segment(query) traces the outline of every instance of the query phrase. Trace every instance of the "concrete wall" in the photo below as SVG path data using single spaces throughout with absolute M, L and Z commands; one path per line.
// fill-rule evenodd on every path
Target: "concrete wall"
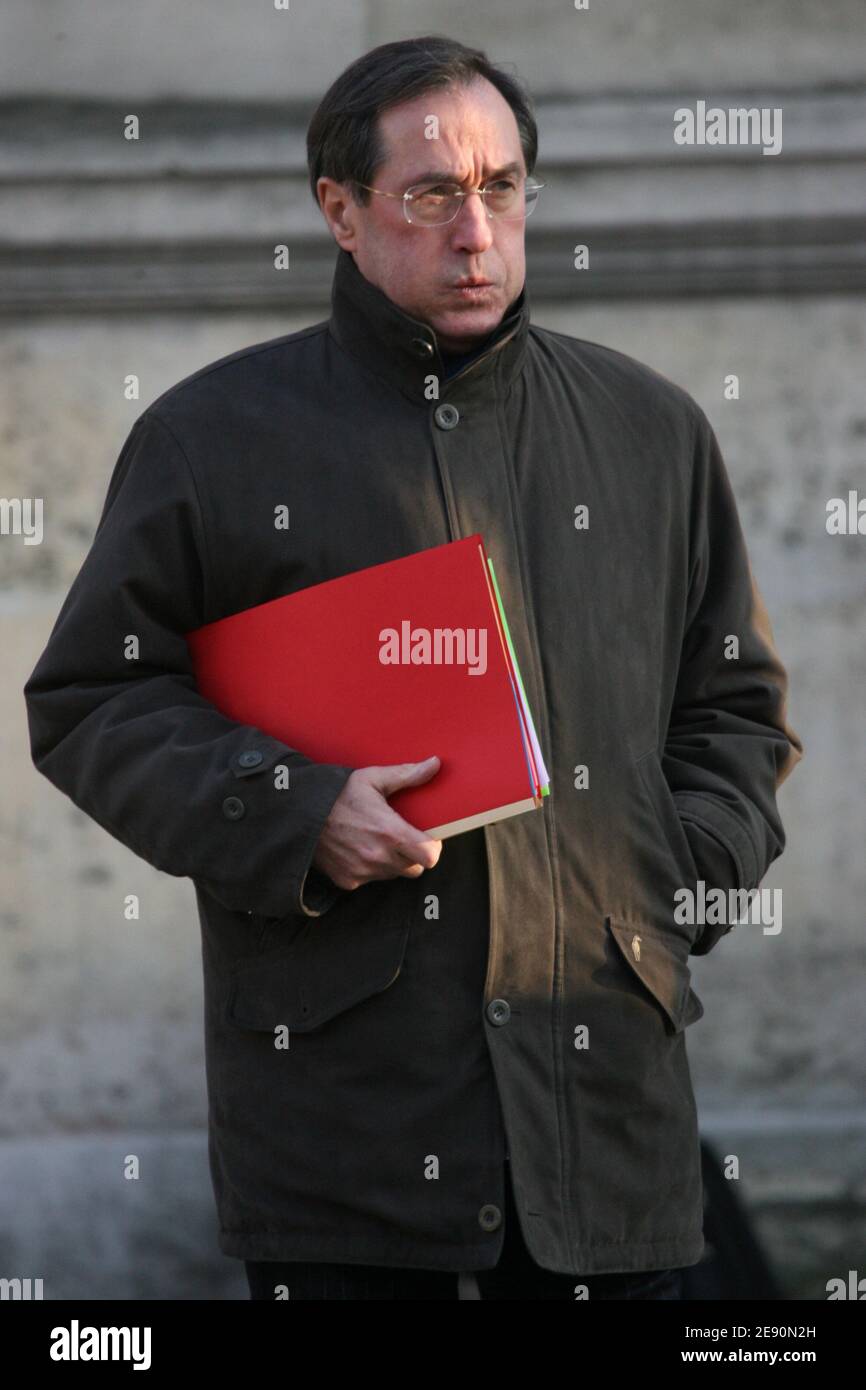
M 714 422 L 734 484 L 755 570 L 791 680 L 790 714 L 807 757 L 779 796 L 789 845 L 763 886 L 784 888 L 784 930 L 777 938 L 736 931 L 692 972 L 706 1015 L 688 1036 L 703 1129 L 720 1153 L 740 1156 L 740 1185 L 790 1297 L 823 1297 L 826 1280 L 861 1264 L 866 1213 L 862 1039 L 863 795 L 864 538 L 826 535 L 825 501 L 864 484 L 864 78 L 866 21 L 861 3 L 608 3 L 580 13 L 561 3 L 317 3 L 280 12 L 232 1 L 94 0 L 86 7 L 7 0 L 0 60 L 0 387 L 1 495 L 45 498 L 44 544 L 0 536 L 2 810 L 0 814 L 0 1274 L 44 1278 L 46 1297 L 246 1297 L 240 1264 L 218 1255 L 206 1153 L 199 944 L 192 885 L 158 873 L 116 843 L 32 770 L 21 690 L 92 537 L 112 465 L 134 417 L 167 386 L 215 357 L 326 317 L 333 251 L 306 188 L 302 136 L 316 97 L 348 61 L 372 44 L 432 30 L 479 44 L 527 78 L 538 100 L 545 195 L 527 230 L 534 321 L 632 353 L 689 389 Z M 784 153 L 673 146 L 672 111 L 702 98 L 710 104 L 782 107 Z M 272 270 L 274 242 L 290 244 L 291 271 Z M 142 141 L 121 139 L 126 113 L 141 115 Z M 591 271 L 572 270 L 575 243 L 590 244 Z M 125 401 L 122 380 L 132 371 L 141 379 L 141 400 Z M 124 895 L 140 895 L 141 921 L 123 920 Z M 122 1179 L 126 1154 L 140 1155 L 142 1179 Z M 724 400 L 723 378 L 740 376 L 740 400 Z

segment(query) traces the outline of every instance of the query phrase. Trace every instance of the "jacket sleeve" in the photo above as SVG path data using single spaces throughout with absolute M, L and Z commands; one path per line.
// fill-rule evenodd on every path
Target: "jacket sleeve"
M 732 488 L 715 434 L 702 410 L 696 407 L 687 610 L 680 663 L 662 765 L 698 870 L 708 887 L 756 889 L 786 843 L 776 800 L 777 791 L 804 753 L 801 740 L 787 722 L 787 673 L 778 656 L 766 610 L 751 569 Z M 734 923 L 706 924 L 692 948 L 692 954 L 706 954 Z M 727 654 L 734 650 L 731 638 L 738 640 L 738 656 Z
M 343 891 L 315 869 L 304 886 L 320 831 L 352 768 L 317 763 L 257 728 L 231 720 L 198 694 L 185 633 L 205 623 L 210 585 L 207 544 L 195 477 L 169 426 L 151 409 L 137 419 L 116 462 L 92 546 L 66 597 L 42 655 L 24 687 L 33 763 L 53 784 L 114 837 L 162 872 L 189 878 L 231 910 L 277 917 L 322 915 Z M 288 787 L 275 785 L 277 765 L 288 767 Z

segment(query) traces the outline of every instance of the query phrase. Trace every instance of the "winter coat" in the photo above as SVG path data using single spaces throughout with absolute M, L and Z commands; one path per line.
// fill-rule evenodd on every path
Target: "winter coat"
M 685 1037 L 704 1009 L 690 982 L 689 956 L 713 950 L 732 922 L 683 920 L 683 891 L 755 889 L 786 844 L 775 793 L 803 753 L 786 715 L 787 679 L 752 575 L 730 482 L 708 417 L 684 389 L 620 351 L 531 324 L 526 286 L 482 351 L 447 378 L 434 329 L 402 311 L 339 250 L 329 320 L 221 358 L 168 390 L 137 418 L 115 466 L 94 540 L 25 690 L 34 766 L 111 834 L 158 869 L 194 882 L 202 939 L 210 1163 L 223 1253 L 245 1259 L 322 1260 L 460 1271 L 493 1267 L 501 1253 L 507 1152 L 524 1239 L 539 1266 L 569 1274 L 638 1271 L 697 1263 L 704 1249 L 699 1136 Z M 184 632 L 281 595 L 478 531 L 492 559 L 552 788 L 541 808 L 446 840 L 433 870 L 343 890 L 310 865 L 320 831 L 353 768 L 318 764 L 264 731 L 229 720 L 197 693 Z M 416 759 L 438 752 L 433 729 Z

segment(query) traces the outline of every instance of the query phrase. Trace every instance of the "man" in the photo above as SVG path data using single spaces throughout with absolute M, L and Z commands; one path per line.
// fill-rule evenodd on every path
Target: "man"
M 755 889 L 785 844 L 775 793 L 803 752 L 786 719 L 787 682 L 751 572 L 730 483 L 709 421 L 685 391 L 623 353 L 531 325 L 524 276 L 524 221 L 535 199 L 536 122 L 522 88 L 475 49 L 433 37 L 384 45 L 351 64 L 323 98 L 307 133 L 311 187 L 339 249 L 328 321 L 214 362 L 165 393 L 137 419 L 113 474 L 95 540 L 25 690 L 35 765 L 107 830 L 159 869 L 194 880 L 202 932 L 210 1152 L 222 1251 L 245 1261 L 253 1297 L 455 1298 L 458 1271 L 475 1271 L 482 1297 L 677 1297 L 679 1272 L 703 1254 L 700 1150 L 684 1032 L 704 1011 L 690 984 L 688 955 L 708 953 L 736 920 L 682 913 L 683 894 Z M 543 808 L 439 843 L 397 816 L 386 799 L 400 787 L 437 775 L 435 738 L 408 767 L 319 765 L 263 731 L 228 720 L 196 692 L 184 631 L 298 589 L 479 531 L 493 559 L 552 786 Z

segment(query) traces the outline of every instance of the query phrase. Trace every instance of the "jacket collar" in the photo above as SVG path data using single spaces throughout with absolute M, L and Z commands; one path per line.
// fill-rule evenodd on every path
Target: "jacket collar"
M 512 302 L 483 351 L 448 379 L 435 331 L 428 323 L 412 318 L 362 275 L 352 255 L 339 247 L 332 287 L 332 310 L 328 325 L 330 333 L 339 345 L 416 404 L 429 405 L 425 392 L 430 374 L 438 376 L 442 393 L 447 389 L 447 398 L 482 398 L 492 392 L 495 380 L 507 390 L 521 369 L 526 350 L 530 318 L 530 309 L 526 285 Z

